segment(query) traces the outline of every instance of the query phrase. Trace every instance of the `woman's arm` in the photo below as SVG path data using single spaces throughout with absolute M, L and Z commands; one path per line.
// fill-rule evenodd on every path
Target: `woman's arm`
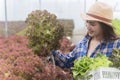
M 65 55 L 62 53 L 58 51 L 57 50 L 52 52 L 52 53 L 54 57 L 55 63 L 56 65 L 61 67 L 62 68 L 71 68 L 69 67 L 73 66 L 73 62 L 77 57 L 78 59 L 78 55 L 77 54 L 81 51 L 79 50 L 81 47 L 81 43 L 79 43 L 77 47 L 71 52 Z

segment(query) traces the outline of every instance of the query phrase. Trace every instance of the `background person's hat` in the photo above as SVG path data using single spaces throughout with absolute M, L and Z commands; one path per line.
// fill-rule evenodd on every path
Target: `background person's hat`
M 96 3 L 92 5 L 86 14 L 81 14 L 81 17 L 86 20 L 90 20 L 102 22 L 108 25 L 112 26 L 112 25 L 113 11 L 111 6 L 101 2 L 94 2 Z

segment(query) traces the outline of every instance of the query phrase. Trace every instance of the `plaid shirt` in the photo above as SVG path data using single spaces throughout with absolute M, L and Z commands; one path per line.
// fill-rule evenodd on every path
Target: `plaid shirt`
M 63 68 L 69 68 L 73 66 L 73 63 L 75 59 L 82 57 L 87 55 L 88 45 L 88 43 L 91 38 L 92 37 L 85 37 L 85 39 L 84 37 L 82 41 L 80 41 L 80 42 L 75 49 L 71 52 L 65 55 L 63 54 L 58 50 L 52 52 L 53 56 L 54 56 L 55 64 L 60 67 Z M 90 57 L 94 57 L 96 54 L 97 53 L 107 54 L 106 55 L 108 58 L 112 53 L 112 49 L 115 48 L 120 48 L 120 39 L 110 42 L 108 42 L 104 41 L 96 47 L 94 51 L 91 55 Z

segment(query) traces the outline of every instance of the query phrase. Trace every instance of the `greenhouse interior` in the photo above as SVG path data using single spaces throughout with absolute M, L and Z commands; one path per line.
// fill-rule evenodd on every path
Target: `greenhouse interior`
M 120 80 L 120 0 L 0 0 L 0 11 L 1 9 L 0 18 L 0 74 L 0 80 Z

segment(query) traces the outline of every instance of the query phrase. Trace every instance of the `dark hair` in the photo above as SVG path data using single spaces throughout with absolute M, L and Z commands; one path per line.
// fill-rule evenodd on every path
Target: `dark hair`
M 105 41 L 109 42 L 119 39 L 119 38 L 116 34 L 113 27 L 102 22 L 99 22 L 100 25 L 102 29 L 103 33 L 103 34 Z M 88 32 L 86 36 L 90 36 L 88 34 Z

